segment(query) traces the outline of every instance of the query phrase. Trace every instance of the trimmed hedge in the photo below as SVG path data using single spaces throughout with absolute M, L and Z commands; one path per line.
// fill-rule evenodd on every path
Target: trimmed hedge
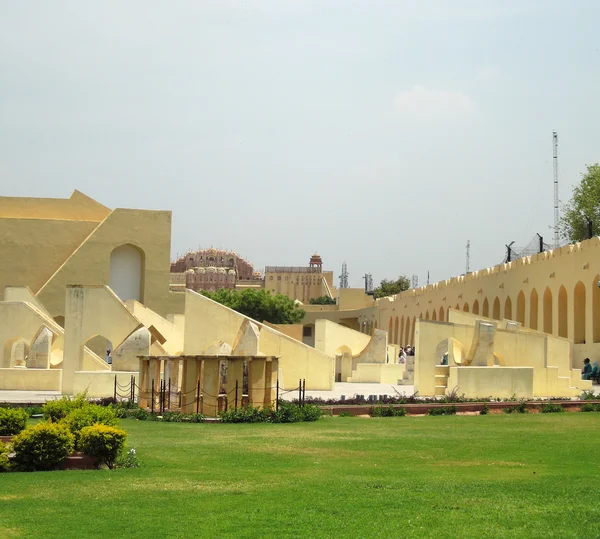
M 15 453 L 14 462 L 18 468 L 25 471 L 48 470 L 53 469 L 73 451 L 74 445 L 74 436 L 65 426 L 60 424 L 43 422 L 22 431 L 13 441 L 13 449 Z
M 8 458 L 9 453 L 11 452 L 11 448 L 10 444 L 6 444 L 0 441 L 0 472 L 6 472 L 10 470 L 10 462 Z
M 104 464 L 110 469 L 114 468 L 115 463 L 119 455 L 124 449 L 127 436 L 125 431 L 110 426 L 99 424 L 94 424 L 96 425 L 83 427 L 80 432 L 80 437 L 79 441 L 80 449 L 87 455 L 97 458 L 99 464 Z
M 20 408 L 0 408 L 0 436 L 9 436 L 18 434 L 26 428 L 27 421 L 29 416 L 28 416 L 27 412 Z
M 79 450 L 79 443 L 80 431 L 85 427 L 99 424 L 111 426 L 118 426 L 118 421 L 115 412 L 112 408 L 99 406 L 94 404 L 89 404 L 81 408 L 76 409 L 68 413 L 66 417 L 59 422 L 65 425 L 75 437 L 75 447 Z

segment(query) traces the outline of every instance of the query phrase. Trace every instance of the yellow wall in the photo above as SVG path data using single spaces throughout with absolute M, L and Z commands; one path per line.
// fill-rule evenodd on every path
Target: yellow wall
M 356 331 L 324 319 L 317 319 L 315 326 L 315 348 L 327 355 L 332 357 L 339 353 L 339 347 L 346 346 L 350 349 L 353 356 L 357 356 L 366 348 L 372 338 L 357 331 Z
M 279 356 L 280 385 L 285 388 L 296 388 L 299 377 L 306 379 L 307 390 L 332 390 L 335 365 L 334 359 L 302 343 L 258 322 L 253 321 L 260 329 L 259 347 L 261 354 Z M 184 354 L 189 355 L 202 355 L 210 345 L 223 341 L 231 346 L 235 341 L 243 322 L 249 318 L 188 289 L 185 294 L 185 315 Z
M 303 326 L 300 324 L 272 324 L 264 321 L 264 325 L 267 326 L 296 340 L 302 342 L 303 332 Z
M 59 369 L 34 369 L 12 368 L 0 368 L 0 390 L 40 391 L 61 391 L 61 383 L 62 371 Z
M 133 313 L 135 317 L 143 323 L 145 327 L 149 328 L 153 325 L 167 341 L 161 345 L 169 355 L 179 355 L 183 353 L 184 345 L 183 341 L 184 335 L 183 325 L 174 323 L 164 318 L 135 300 L 127 300 L 125 304 L 129 310 Z

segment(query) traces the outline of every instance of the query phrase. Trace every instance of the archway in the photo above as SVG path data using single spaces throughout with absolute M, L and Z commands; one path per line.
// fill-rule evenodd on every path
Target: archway
M 483 303 L 482 314 L 485 317 L 489 318 L 489 303 L 487 298 L 485 298 Z
M 391 343 L 393 342 L 393 318 L 391 317 L 389 318 L 388 327 L 388 342 Z
M 353 358 L 351 349 L 347 345 L 342 345 L 337 349 L 335 354 L 336 366 L 335 378 L 336 382 L 345 382 L 352 376 Z
M 403 346 L 407 346 L 409 343 L 411 332 L 411 322 L 410 317 L 407 316 L 406 321 L 406 327 L 405 334 L 403 337 Z
M 517 298 L 517 306 L 516 319 L 520 324 L 525 325 L 525 296 L 523 292 L 524 291 L 520 291 Z
M 435 321 L 437 320 L 437 313 L 435 309 L 433 309 L 432 312 L 432 320 Z
M 17 337 L 7 341 L 4 345 L 4 358 L 2 367 L 7 368 L 11 368 L 16 366 L 25 367 L 29 352 L 29 344 L 23 337 Z
M 143 277 L 144 265 L 144 254 L 142 250 L 130 244 L 126 244 L 115 248 L 111 253 L 110 262 L 110 267 L 109 286 L 123 301 L 132 299 L 143 302 L 144 279 Z
M 394 338 L 393 343 L 398 344 L 399 342 L 399 319 L 397 315 L 395 319 L 394 330 Z
M 582 344 L 586 342 L 585 328 L 586 324 L 586 294 L 585 285 L 580 281 L 575 285 L 573 298 L 574 314 L 574 344 Z
M 543 331 L 547 333 L 552 334 L 553 317 L 552 294 L 549 287 L 547 287 L 544 292 L 543 299 Z
M 416 321 L 415 317 L 413 317 L 411 333 L 411 339 L 410 337 L 409 344 L 412 346 L 414 346 L 415 334 Z
M 537 291 L 534 287 L 531 292 L 530 297 L 530 315 L 529 326 L 531 329 L 538 330 L 538 306 L 539 300 Z
M 478 315 L 479 315 L 479 304 L 478 300 L 475 300 L 473 304 L 472 313 Z
M 401 319 L 399 335 L 398 336 L 397 344 L 402 345 L 404 340 L 405 328 L 405 318 L 403 314 L 401 318 Z
M 87 340 L 84 346 L 94 353 L 100 358 L 108 363 L 109 359 L 108 357 L 110 354 L 110 361 L 112 362 L 113 345 L 110 340 L 106 338 L 101 335 L 96 335 Z
M 561 285 L 558 296 L 558 335 L 561 337 L 568 338 L 568 312 L 567 310 L 568 306 L 567 293 L 565 287 Z
M 468 303 L 465 303 L 463 307 L 463 311 L 468 313 L 469 311 L 469 307 Z
M 429 312 L 428 310 L 426 311 L 425 320 L 429 320 Z
M 501 317 L 500 312 L 500 302 L 498 297 L 497 296 L 494 300 L 493 307 L 493 319 L 498 320 L 500 320 Z
M 445 321 L 445 317 L 444 308 L 442 307 L 440 307 L 439 312 L 439 320 L 441 321 Z
M 508 296 L 505 301 L 504 312 L 504 318 L 510 320 L 512 320 L 512 302 L 510 296 Z

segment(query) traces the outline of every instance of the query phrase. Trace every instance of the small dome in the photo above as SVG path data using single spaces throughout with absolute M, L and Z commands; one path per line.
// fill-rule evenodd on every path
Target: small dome
M 196 273 L 199 274 L 204 274 L 205 272 L 205 268 L 201 267 L 196 267 L 195 270 Z
M 223 274 L 227 273 L 227 269 L 223 267 L 219 267 L 218 269 L 218 273 Z
M 194 269 L 190 268 L 191 269 L 186 270 L 186 274 L 192 274 L 194 273 Z
M 215 273 L 217 272 L 217 268 L 213 266 L 208 266 L 210 267 L 206 268 L 206 272 L 211 273 Z
M 231 275 L 235 275 L 236 271 L 235 273 L 235 270 L 231 269 L 227 271 L 229 272 L 228 273 Z

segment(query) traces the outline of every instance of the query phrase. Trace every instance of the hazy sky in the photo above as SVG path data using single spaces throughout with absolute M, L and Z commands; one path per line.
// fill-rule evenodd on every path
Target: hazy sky
M 506 243 L 526 244 L 538 231 L 551 241 L 553 216 L 552 130 L 559 131 L 560 199 L 566 202 L 586 163 L 600 161 L 600 2 L 596 0 L 337 0 L 53 1 L 2 0 L 0 8 L 0 194 L 11 196 L 67 197 L 75 187 L 107 206 L 173 210 L 172 257 L 190 248 L 217 246 L 237 251 L 255 265 L 305 265 L 315 250 L 338 278 L 342 262 L 347 260 L 351 286 L 362 286 L 361 275 L 371 271 L 376 285 L 381 278 L 416 274 L 423 285 L 429 269 L 432 282 L 465 272 L 465 242 L 471 241 L 471 270 L 501 263 Z

